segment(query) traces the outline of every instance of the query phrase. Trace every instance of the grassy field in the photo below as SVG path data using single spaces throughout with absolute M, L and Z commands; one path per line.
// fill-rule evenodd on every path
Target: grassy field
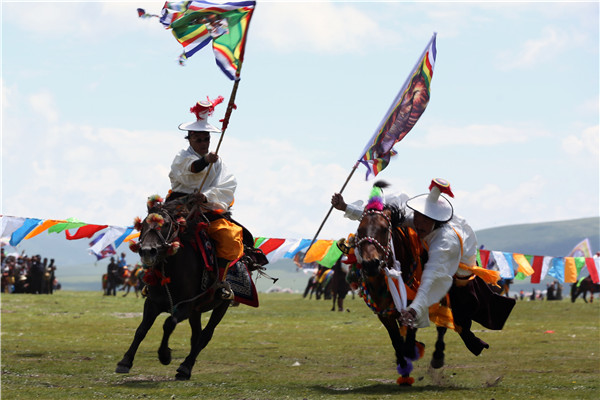
M 434 328 L 421 329 L 417 337 L 427 344 L 425 359 L 415 363 L 413 387 L 397 386 L 393 351 L 386 332 L 361 299 L 346 299 L 349 312 L 330 312 L 330 302 L 303 299 L 297 294 L 260 294 L 260 308 L 243 307 L 231 308 L 217 329 L 212 341 L 199 357 L 189 382 L 174 381 L 175 370 L 188 352 L 190 330 L 187 322 L 179 324 L 171 339 L 173 362 L 168 367 L 158 363 L 157 354 L 165 314 L 161 316 L 142 344 L 130 374 L 114 374 L 115 366 L 129 345 L 141 317 L 143 300 L 133 297 L 103 297 L 100 292 L 58 292 L 53 295 L 1 295 L 2 399 L 344 399 L 380 399 L 385 398 L 426 399 L 597 399 L 600 387 L 600 302 L 586 304 L 582 301 L 518 302 L 504 330 L 499 332 L 484 330 L 477 324 L 478 335 L 492 346 L 479 357 L 471 355 L 454 332 L 447 334 L 446 366 L 439 376 L 432 377 L 427 370 L 435 337 Z

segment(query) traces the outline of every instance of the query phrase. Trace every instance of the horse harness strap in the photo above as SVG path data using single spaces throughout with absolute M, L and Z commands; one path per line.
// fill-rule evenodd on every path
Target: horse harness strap
M 392 242 L 392 223 L 390 219 L 386 214 L 381 211 L 373 209 L 369 209 L 364 211 L 361 219 L 366 215 L 372 214 L 376 214 L 380 215 L 385 218 L 388 224 L 388 238 L 386 246 L 383 246 L 376 238 L 369 236 L 359 237 L 358 232 L 356 235 L 357 240 L 355 246 L 356 250 L 358 250 L 356 253 L 360 258 L 362 260 L 359 247 L 363 242 L 368 242 L 374 245 L 380 249 L 384 254 L 384 259 L 380 261 L 382 266 L 386 264 L 389 260 L 390 255 L 393 251 Z

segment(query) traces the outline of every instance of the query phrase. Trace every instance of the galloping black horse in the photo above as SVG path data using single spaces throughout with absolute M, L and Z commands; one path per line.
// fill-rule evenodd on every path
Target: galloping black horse
M 203 258 L 197 255 L 194 249 L 197 245 L 194 239 L 197 233 L 192 226 L 185 228 L 185 220 L 177 216 L 176 202 L 164 204 L 160 203 L 149 204 L 149 214 L 142 223 L 139 244 L 139 252 L 142 262 L 148 269 L 146 275 L 150 274 L 156 284 L 148 286 L 147 298 L 144 304 L 143 319 L 136 331 L 133 341 L 122 359 L 117 365 L 116 373 L 128 373 L 132 366 L 137 349 L 160 313 L 165 312 L 171 314 L 166 319 L 163 326 L 163 336 L 158 352 L 158 358 L 162 364 L 167 365 L 171 362 L 171 351 L 168 345 L 169 338 L 178 323 L 187 319 L 191 327 L 191 350 L 177 370 L 176 380 L 188 380 L 198 355 L 211 339 L 215 329 L 224 316 L 230 304 L 230 300 L 224 299 L 220 291 L 217 268 L 206 264 Z M 212 310 L 208 323 L 202 328 L 201 318 L 202 313 Z
M 409 228 L 400 226 L 404 216 L 397 206 L 381 203 L 375 204 L 372 197 L 364 212 L 357 230 L 355 253 L 361 268 L 354 271 L 358 276 L 356 277 L 361 289 L 361 294 L 368 306 L 375 312 L 387 331 L 395 351 L 397 370 L 400 376 L 396 382 L 401 385 L 410 385 L 415 381 L 410 375 L 413 361 L 423 356 L 424 345 L 416 340 L 416 329 L 404 327 L 399 323 L 399 313 L 396 308 L 386 282 L 385 269 L 394 270 L 394 258 L 400 262 L 402 279 L 409 289 L 416 292 L 426 255 L 419 242 L 414 231 Z M 436 347 L 431 364 L 435 369 L 444 365 L 444 345 L 443 338 L 446 331 L 445 327 L 439 326 Z M 385 183 L 377 182 L 375 187 L 384 187 Z M 350 280 L 354 280 L 351 273 Z

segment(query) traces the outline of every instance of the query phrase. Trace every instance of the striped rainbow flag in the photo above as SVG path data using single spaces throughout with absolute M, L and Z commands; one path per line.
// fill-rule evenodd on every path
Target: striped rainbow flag
M 399 92 L 385 116 L 363 151 L 359 161 L 367 167 L 366 179 L 376 176 L 380 172 L 388 165 L 392 156 L 396 155 L 393 146 L 407 135 L 423 113 L 429 101 L 430 93 L 430 87 L 436 56 L 436 34 L 434 33 L 431 39 L 410 75 Z
M 239 68 L 243 60 L 248 28 L 256 3 L 255 1 L 233 1 L 221 3 L 196 0 L 198 1 L 189 1 L 166 2 L 161 12 L 160 21 L 165 27 L 172 29 L 172 33 L 185 50 L 180 57 L 181 64 L 212 41 L 217 64 L 229 79 L 233 80 L 239 77 Z M 149 16 L 143 9 L 137 9 L 140 17 Z

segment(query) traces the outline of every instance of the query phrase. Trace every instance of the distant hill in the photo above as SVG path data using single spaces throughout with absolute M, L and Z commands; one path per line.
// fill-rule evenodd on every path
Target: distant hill
M 589 238 L 593 253 L 600 251 L 600 216 L 575 220 L 505 226 L 477 231 L 478 242 L 489 250 L 561 257 L 568 255 L 572 248 L 585 238 Z M 18 252 L 24 251 L 28 255 L 39 254 L 43 257 L 54 258 L 57 266 L 57 276 L 65 290 L 100 290 L 100 280 L 108 263 L 106 259 L 96 262 L 94 257 L 88 254 L 89 240 L 66 241 L 64 234 L 40 234 L 32 239 L 21 242 L 17 248 Z M 296 268 L 295 264 L 290 260 L 284 259 L 269 265 L 267 273 L 280 280 L 274 285 L 284 288 L 290 288 L 296 291 L 303 291 L 309 276 Z M 125 252 L 129 263 L 134 263 L 139 260 L 138 255 L 129 251 L 127 245 L 121 245 L 117 252 Z M 274 286 L 270 280 L 262 278 L 257 283 L 258 291 L 265 291 Z M 6 252 L 16 251 L 10 247 L 6 247 Z
M 514 225 L 481 230 L 476 232 L 479 245 L 483 244 L 486 249 L 532 255 L 539 255 L 559 257 L 567 256 L 575 246 L 588 237 L 592 250 L 592 254 L 600 250 L 600 217 L 573 220 L 532 224 Z

